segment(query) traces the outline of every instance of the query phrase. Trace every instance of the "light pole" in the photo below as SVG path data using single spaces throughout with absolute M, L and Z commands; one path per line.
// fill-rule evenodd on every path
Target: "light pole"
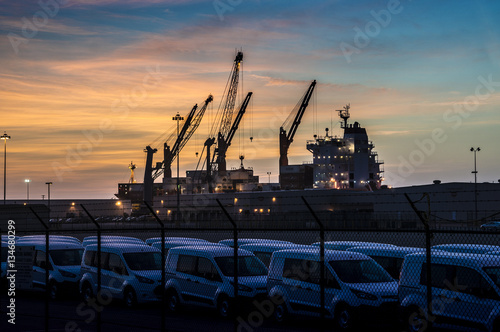
M 270 183 L 270 178 L 271 172 L 267 172 L 268 178 L 268 183 Z
M 7 140 L 11 138 L 11 137 L 6 134 L 6 132 L 4 132 L 4 133 L 1 137 L 0 135 L 0 139 L 4 140 L 4 198 L 3 196 L 4 206 L 6 203 L 6 148 Z
M 476 159 L 476 152 L 478 152 L 480 151 L 480 147 L 475 148 L 471 147 L 470 150 L 470 151 L 474 153 L 474 171 L 470 172 L 474 174 L 475 180 L 474 192 L 475 204 L 475 219 L 477 222 L 477 216 L 478 211 L 477 204 L 477 176 Z
M 180 193 L 179 172 L 179 161 L 180 157 L 179 150 L 179 145 L 177 145 L 176 150 L 177 151 L 173 151 L 174 155 L 178 156 L 177 157 L 177 185 L 176 183 L 177 198 L 176 225 L 179 226 L 180 224 Z M 177 121 L 177 139 L 179 139 L 179 121 L 184 120 L 184 119 L 178 112 L 175 117 L 172 118 L 172 120 Z
M 24 180 L 27 185 L 27 202 L 29 205 L 29 187 L 30 179 L 26 179 Z
M 47 185 L 48 189 L 48 203 L 49 217 L 49 221 L 50 219 L 50 186 L 54 183 L 50 182 L 46 182 L 45 184 Z

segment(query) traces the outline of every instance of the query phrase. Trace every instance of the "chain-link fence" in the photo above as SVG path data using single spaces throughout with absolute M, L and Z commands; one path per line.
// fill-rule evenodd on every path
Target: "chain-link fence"
M 233 200 L 231 204 L 218 200 L 205 211 L 176 213 L 162 202 L 152 207 L 145 205 L 141 217 L 131 218 L 127 212 L 114 217 L 106 216 L 110 208 L 98 203 L 73 205 L 74 216 L 61 220 L 42 206 L 32 206 L 11 210 L 2 223 L 2 287 L 1 306 L 3 331 L 30 330 L 99 331 L 116 330 L 139 331 L 227 331 L 269 331 L 352 330 L 425 331 L 437 326 L 495 331 L 499 330 L 500 290 L 500 263 L 498 235 L 494 230 L 482 230 L 472 221 L 446 228 L 438 225 L 423 200 L 406 198 L 413 214 L 395 214 L 399 224 L 372 227 L 380 217 L 365 211 L 353 211 L 342 217 L 329 218 L 316 202 L 301 197 L 301 209 L 286 227 L 281 227 L 290 213 L 274 214 L 259 207 L 245 217 L 239 201 Z

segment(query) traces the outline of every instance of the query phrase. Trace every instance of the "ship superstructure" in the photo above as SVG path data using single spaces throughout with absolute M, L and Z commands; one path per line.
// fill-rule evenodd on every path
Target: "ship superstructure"
M 338 111 L 341 117 L 344 121 L 341 127 L 344 131 L 343 137 L 335 136 L 330 136 L 328 128 L 324 137 L 316 136 L 315 139 L 307 142 L 307 149 L 313 153 L 313 188 L 319 188 L 346 189 L 358 189 L 371 190 L 380 188 L 382 180 L 382 170 L 383 161 L 378 161 L 378 154 L 373 150 L 374 146 L 368 138 L 366 130 L 357 121 L 352 124 L 348 124 L 349 113 L 350 105 L 346 105 L 343 110 Z

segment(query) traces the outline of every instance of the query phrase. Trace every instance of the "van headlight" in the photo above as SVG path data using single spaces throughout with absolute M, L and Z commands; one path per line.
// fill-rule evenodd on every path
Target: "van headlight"
M 239 284 L 238 285 L 238 290 L 241 291 L 250 292 L 254 290 L 250 287 L 245 285 Z M 230 282 L 230 283 L 234 288 L 234 282 Z
M 67 278 L 75 278 L 76 276 L 76 274 L 63 270 L 59 270 L 60 275 Z
M 144 283 L 151 284 L 155 283 L 153 282 L 155 281 L 148 278 L 137 275 L 135 275 L 135 276 L 139 282 Z
M 361 291 L 354 289 L 350 289 L 357 297 L 361 299 L 374 301 L 378 299 L 377 296 Z

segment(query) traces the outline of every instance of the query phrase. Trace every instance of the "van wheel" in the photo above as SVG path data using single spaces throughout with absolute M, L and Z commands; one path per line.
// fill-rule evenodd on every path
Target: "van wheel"
M 410 307 L 407 311 L 406 318 L 406 322 L 408 331 L 413 332 L 422 332 L 427 330 L 431 328 L 430 324 L 429 323 L 425 317 L 423 312 L 421 308 L 415 307 Z
M 287 310 L 286 305 L 284 302 L 284 300 L 279 301 L 281 302 L 280 304 L 276 305 L 273 315 L 274 318 L 276 322 L 281 323 L 285 321 L 287 316 Z
M 343 304 L 338 307 L 335 311 L 334 318 L 336 325 L 339 330 L 346 331 L 352 330 L 354 323 L 354 315 L 352 309 L 347 305 Z
M 225 318 L 229 317 L 232 313 L 232 307 L 231 302 L 229 297 L 225 295 L 222 295 L 218 301 L 217 304 L 217 309 L 221 317 Z
M 137 304 L 137 298 L 135 293 L 133 289 L 129 288 L 127 288 L 124 293 L 124 301 L 126 306 L 130 308 L 135 307 Z
M 58 298 L 59 292 L 57 283 L 53 281 L 52 280 L 49 284 L 49 292 L 50 298 L 51 300 L 55 300 Z
M 93 292 L 91 287 L 89 283 L 87 282 L 85 282 L 82 287 L 82 299 L 86 302 L 93 298 Z
M 174 290 L 168 290 L 166 294 L 166 298 L 167 304 L 169 311 L 174 312 L 174 313 L 179 311 L 180 307 L 180 300 L 178 295 L 176 291 Z

